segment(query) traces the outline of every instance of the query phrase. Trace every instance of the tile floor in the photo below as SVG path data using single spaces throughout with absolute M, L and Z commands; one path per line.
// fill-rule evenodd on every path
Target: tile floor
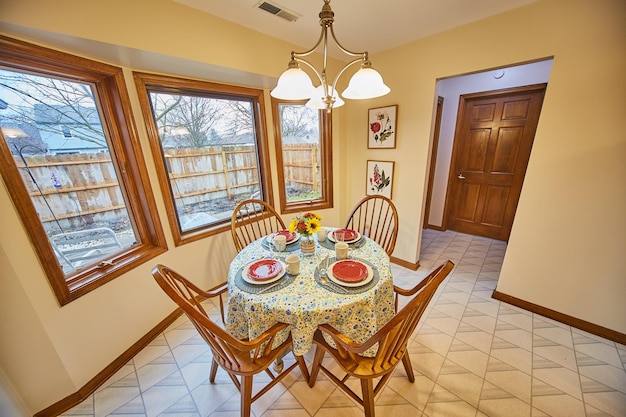
M 504 242 L 452 232 L 424 230 L 419 271 L 412 271 L 393 264 L 394 280 L 400 285 L 409 286 L 449 258 L 457 265 L 452 273 L 442 284 L 425 314 L 410 344 L 410 354 L 416 377 L 415 384 L 409 384 L 401 365 L 377 398 L 376 411 L 378 417 L 453 416 L 554 417 L 603 416 L 626 417 L 626 347 L 515 307 L 492 299 L 506 247 Z M 220 371 L 215 385 L 208 382 L 211 354 L 188 321 L 181 317 L 85 401 L 67 412 L 62 416 L 169 417 L 239 417 L 239 394 L 224 372 Z M 252 405 L 254 417 L 355 417 L 363 415 L 362 409 L 321 374 L 314 389 L 310 389 L 297 368 L 285 380 Z M 310 351 L 305 357 L 310 366 L 312 356 Z

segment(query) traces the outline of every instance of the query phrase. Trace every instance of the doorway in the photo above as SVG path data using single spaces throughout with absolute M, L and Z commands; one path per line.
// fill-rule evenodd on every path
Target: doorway
M 430 169 L 425 197 L 429 206 L 424 206 L 425 211 L 423 228 L 445 231 L 448 227 L 446 213 L 449 196 L 448 186 L 450 181 L 452 156 L 455 138 L 458 115 L 461 110 L 459 104 L 461 97 L 482 92 L 498 91 L 542 84 L 547 85 L 552 67 L 553 61 L 552 57 L 528 63 L 439 79 L 437 81 L 435 95 L 444 98 L 442 114 L 437 116 L 437 123 L 434 127 L 438 137 L 437 150 L 433 152 L 429 160 Z M 440 109 L 432 108 L 439 113 Z M 437 108 L 442 103 L 438 101 Z
M 459 111 L 454 139 L 444 219 L 444 226 L 454 231 L 508 241 L 527 166 L 545 93 L 546 83 L 530 86 L 462 95 L 459 102 Z

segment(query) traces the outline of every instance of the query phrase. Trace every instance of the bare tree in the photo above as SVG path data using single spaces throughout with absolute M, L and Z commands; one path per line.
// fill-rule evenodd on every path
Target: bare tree
M 231 136 L 254 132 L 255 128 L 251 102 L 238 100 L 227 100 L 225 103 L 228 116 L 228 124 L 229 128 L 226 132 L 226 135 Z
M 100 146 L 107 146 L 106 140 L 95 103 L 93 91 L 90 85 L 73 81 L 39 76 L 5 70 L 0 70 L 0 94 L 4 97 L 11 97 L 11 103 L 7 103 L 8 110 L 3 117 L 3 124 L 12 124 L 16 126 L 27 126 L 31 132 L 46 132 L 50 134 L 68 136 L 68 130 L 71 125 L 71 137 L 96 144 Z
M 282 134 L 283 137 L 287 137 L 291 136 L 296 137 L 303 137 L 318 129 L 318 110 L 309 108 L 301 105 L 279 105 Z
M 207 145 L 212 132 L 224 116 L 224 109 L 217 99 L 193 96 L 184 96 L 156 93 L 151 94 L 157 125 L 164 141 L 168 142 L 177 147 L 202 147 Z

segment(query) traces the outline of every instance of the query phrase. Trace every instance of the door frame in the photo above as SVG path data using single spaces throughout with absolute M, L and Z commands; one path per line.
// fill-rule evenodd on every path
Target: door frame
M 428 228 L 442 230 L 442 228 L 438 226 L 430 225 L 429 220 L 432 197 L 433 188 L 436 166 L 438 158 L 439 137 L 441 128 L 441 122 L 443 110 L 444 97 L 438 95 L 437 102 L 432 146 L 429 164 L 430 164 L 424 212 L 424 219 L 422 228 Z
M 445 200 L 443 212 L 442 225 L 442 230 L 448 230 L 449 215 L 450 207 L 451 190 L 452 184 L 456 177 L 455 170 L 457 154 L 458 142 L 460 134 L 460 130 L 464 117 L 466 102 L 471 99 L 486 98 L 502 95 L 519 94 L 526 92 L 534 92 L 540 90 L 547 90 L 547 83 L 536 84 L 479 92 L 460 95 L 452 147 L 452 152 L 449 169 Z M 527 170 L 527 164 L 524 168 L 524 178 Z

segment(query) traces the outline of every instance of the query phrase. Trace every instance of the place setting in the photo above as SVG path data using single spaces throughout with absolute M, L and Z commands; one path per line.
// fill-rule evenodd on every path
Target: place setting
M 299 245 L 295 244 L 299 241 L 300 237 L 299 233 L 293 232 L 293 233 L 288 230 L 282 230 L 277 232 L 270 234 L 262 238 L 262 242 L 261 244 L 263 248 L 270 251 L 285 252 L 291 252 L 299 250 Z
M 235 283 L 241 290 L 255 294 L 259 294 L 276 291 L 289 285 L 295 280 L 299 267 L 299 261 L 297 266 L 288 255 L 286 262 L 274 257 L 257 260 L 250 262 L 238 270 L 235 279 Z
M 318 265 L 315 270 L 314 277 L 317 283 L 324 288 L 330 291 L 341 294 L 356 294 L 364 292 L 370 289 L 377 284 L 379 277 L 376 267 L 366 260 L 353 258 L 348 258 L 346 254 L 340 258 L 336 257 L 325 256 Z
M 343 228 L 337 228 L 339 229 L 334 229 L 326 233 L 325 239 L 322 240 L 318 238 L 320 245 L 329 249 L 335 249 L 335 245 L 342 242 L 348 245 L 353 249 L 357 249 L 361 247 L 366 243 L 366 239 L 362 234 L 357 231 L 351 229 Z

